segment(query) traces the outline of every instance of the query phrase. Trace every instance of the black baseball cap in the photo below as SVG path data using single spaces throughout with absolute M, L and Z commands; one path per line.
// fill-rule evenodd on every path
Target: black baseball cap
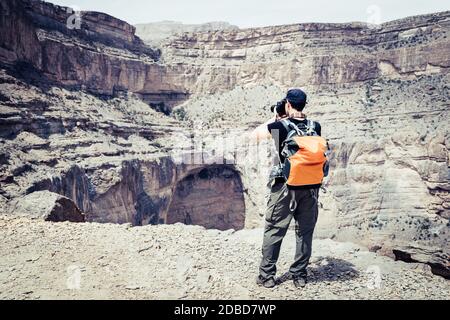
M 292 105 L 297 106 L 303 106 L 306 104 L 307 96 L 305 92 L 298 88 L 291 88 L 293 89 L 289 89 L 287 93 L 286 98 Z

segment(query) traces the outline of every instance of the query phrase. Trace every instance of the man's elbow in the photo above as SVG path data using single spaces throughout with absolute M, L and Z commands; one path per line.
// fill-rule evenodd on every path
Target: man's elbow
M 259 141 L 259 137 L 258 130 L 256 129 L 252 131 L 249 135 L 249 139 L 254 142 L 258 142 Z

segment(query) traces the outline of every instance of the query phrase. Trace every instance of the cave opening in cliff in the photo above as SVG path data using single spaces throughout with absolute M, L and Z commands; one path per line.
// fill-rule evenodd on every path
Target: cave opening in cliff
M 178 182 L 175 188 L 172 200 L 166 215 L 165 223 L 170 224 L 180 222 L 186 224 L 203 226 L 208 229 L 217 229 L 222 230 L 233 229 L 238 230 L 244 228 L 245 216 L 245 207 L 242 182 L 239 174 L 231 165 L 211 165 L 193 171 Z

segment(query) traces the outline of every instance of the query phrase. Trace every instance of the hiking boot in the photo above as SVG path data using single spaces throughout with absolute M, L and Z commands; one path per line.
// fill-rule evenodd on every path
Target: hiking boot
M 275 287 L 276 283 L 273 277 L 266 279 L 265 279 L 259 275 L 256 280 L 257 285 L 262 286 L 264 286 L 266 288 L 271 288 Z
M 306 285 L 307 281 L 306 277 L 293 277 L 293 282 L 295 287 L 298 288 L 304 288 Z
M 285 282 L 289 280 L 292 280 L 293 278 L 292 274 L 289 272 L 287 272 L 283 274 L 275 280 L 277 285 L 278 285 Z

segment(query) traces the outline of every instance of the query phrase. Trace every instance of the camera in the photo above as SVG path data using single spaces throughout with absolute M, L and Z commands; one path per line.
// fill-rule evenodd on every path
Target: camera
M 282 117 L 286 115 L 285 106 L 287 101 L 288 100 L 284 99 L 280 101 L 278 101 L 274 106 L 273 104 L 270 108 L 271 112 L 277 111 L 276 112 L 279 117 Z

